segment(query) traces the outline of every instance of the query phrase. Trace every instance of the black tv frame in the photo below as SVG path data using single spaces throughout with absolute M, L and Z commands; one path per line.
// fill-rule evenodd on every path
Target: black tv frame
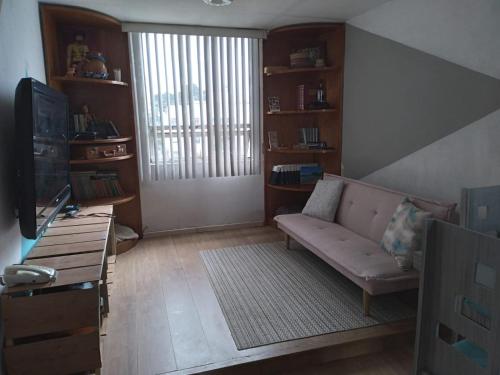
M 55 204 L 55 209 L 46 217 L 41 225 L 37 224 L 35 177 L 34 132 L 34 114 L 36 110 L 33 98 L 35 92 L 50 97 L 55 100 L 64 102 L 66 109 L 66 122 L 68 126 L 66 130 L 66 139 L 69 140 L 69 113 L 68 99 L 65 95 L 32 78 L 22 78 L 16 88 L 15 101 L 15 114 L 17 157 L 17 185 L 20 228 L 23 236 L 30 239 L 37 239 L 45 230 L 69 199 L 71 195 L 70 178 L 68 174 L 67 183 L 52 200 Z M 68 159 L 68 171 L 69 173 L 69 141 L 66 143 Z

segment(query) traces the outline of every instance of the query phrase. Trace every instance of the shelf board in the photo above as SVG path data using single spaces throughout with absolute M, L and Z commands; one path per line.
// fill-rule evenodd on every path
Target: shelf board
M 266 72 L 264 76 L 284 75 L 286 74 L 307 73 L 311 72 L 309 73 L 326 72 L 333 71 L 338 69 L 338 67 L 334 66 L 317 67 L 295 68 L 286 68 L 274 67 L 270 66 L 263 69 L 271 69 L 271 71 Z M 273 67 L 276 70 L 272 71 Z
M 130 136 L 128 137 L 124 137 L 108 139 L 104 139 L 84 140 L 73 140 L 69 141 L 70 146 L 71 145 L 83 145 L 100 144 L 121 143 L 128 142 L 134 139 Z
M 279 190 L 297 192 L 311 192 L 314 190 L 315 184 L 303 184 L 285 185 L 281 185 L 267 184 L 268 187 L 272 189 Z
M 310 110 L 282 110 L 278 112 L 267 112 L 267 115 L 277 116 L 280 115 L 296 115 L 313 114 L 317 114 L 332 113 L 336 112 L 336 109 L 332 108 L 328 109 Z
M 267 149 L 267 152 L 271 153 L 292 154 L 327 154 L 334 153 L 336 149 Z
M 84 159 L 70 160 L 70 164 L 72 165 L 93 164 L 97 164 L 114 162 L 118 161 L 127 160 L 132 158 L 136 155 L 132 154 L 128 154 L 126 155 L 105 158 L 89 159 Z
M 81 84 L 79 83 L 86 84 L 105 85 L 118 86 L 127 87 L 129 83 L 118 81 L 102 79 L 98 79 L 79 77 L 70 78 L 63 76 L 56 76 L 51 78 L 52 80 L 64 83 L 77 84 Z
M 77 203 L 84 207 L 98 206 L 105 205 L 115 205 L 113 206 L 124 204 L 129 202 L 135 199 L 136 198 L 136 194 L 126 194 L 126 195 L 115 197 L 103 198 L 99 198 L 91 200 L 87 200 L 77 201 Z

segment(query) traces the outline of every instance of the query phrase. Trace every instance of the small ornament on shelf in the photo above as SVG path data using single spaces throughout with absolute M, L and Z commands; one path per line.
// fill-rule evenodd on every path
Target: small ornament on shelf
M 280 112 L 280 98 L 276 96 L 272 96 L 268 98 L 269 108 L 269 112 L 273 113 L 278 112 Z

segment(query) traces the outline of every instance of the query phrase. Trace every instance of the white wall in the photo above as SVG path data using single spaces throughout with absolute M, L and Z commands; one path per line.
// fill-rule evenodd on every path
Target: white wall
M 495 0 L 393 0 L 361 15 L 350 19 L 348 23 L 362 29 L 393 40 L 479 72 L 495 77 L 500 78 L 500 1 Z
M 490 76 L 500 79 L 500 0 L 393 0 L 362 15 L 349 20 L 350 24 L 369 32 L 398 42 Z M 475 187 L 500 184 L 500 110 L 489 115 L 385 167 L 366 176 L 364 180 L 411 193 L 451 201 L 459 202 L 459 192 L 462 187 Z
M 3 0 L 0 4 L 0 158 L 0 241 L 2 245 L 0 249 L 0 271 L 7 265 L 20 261 L 22 241 L 18 221 L 14 214 L 16 196 L 15 181 L 14 117 L 14 99 L 15 89 L 20 78 L 31 76 L 42 82 L 45 82 L 44 60 L 42 47 L 38 7 L 38 2 L 34 0 Z
M 226 177 L 164 181 L 141 185 L 141 199 L 143 219 L 146 235 L 156 232 L 192 228 L 208 227 L 231 224 L 262 223 L 264 218 L 263 176 Z

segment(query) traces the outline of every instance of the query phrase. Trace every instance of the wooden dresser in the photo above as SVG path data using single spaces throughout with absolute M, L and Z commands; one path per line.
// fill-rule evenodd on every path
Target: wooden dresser
M 107 283 L 108 257 L 112 260 L 116 250 L 113 221 L 113 205 L 83 208 L 76 218 L 64 218 L 61 214 L 57 217 L 26 258 L 24 264 L 42 265 L 58 269 L 57 280 L 48 284 L 24 285 L 4 289 L 2 296 L 2 312 L 5 338 L 4 353 L 7 374 L 49 374 L 53 375 L 79 373 L 88 371 L 98 373 L 101 366 L 100 333 L 103 319 L 109 311 Z

